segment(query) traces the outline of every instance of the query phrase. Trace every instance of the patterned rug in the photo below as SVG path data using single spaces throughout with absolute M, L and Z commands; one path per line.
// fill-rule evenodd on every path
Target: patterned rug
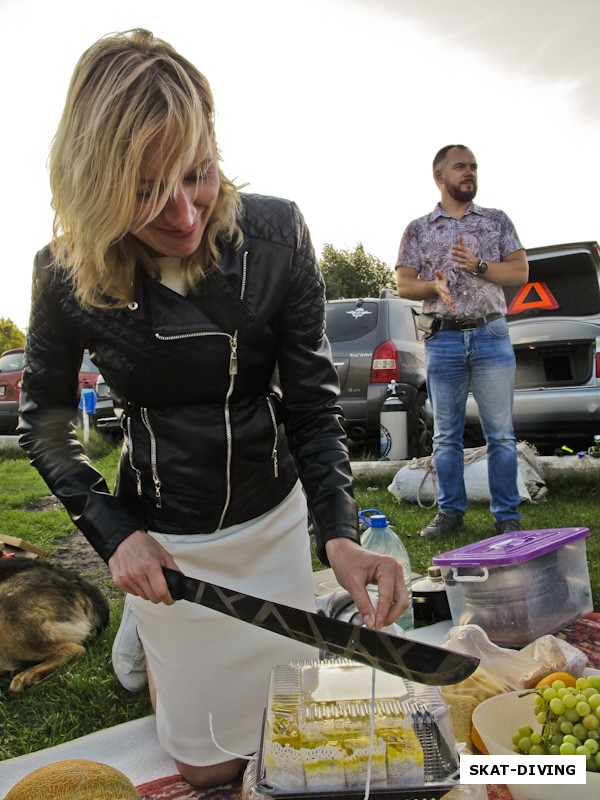
M 143 800 L 242 800 L 242 780 L 203 791 L 195 789 L 178 775 L 173 775 L 149 782 L 135 787 Z M 556 635 L 582 650 L 588 657 L 589 666 L 600 669 L 600 613 L 593 612 L 568 626 Z M 504 785 L 491 785 L 487 787 L 488 800 L 512 800 L 512 796 Z
M 242 794 L 242 780 L 205 790 L 195 789 L 186 781 L 177 775 L 155 780 L 138 786 L 136 788 L 142 800 L 241 800 Z

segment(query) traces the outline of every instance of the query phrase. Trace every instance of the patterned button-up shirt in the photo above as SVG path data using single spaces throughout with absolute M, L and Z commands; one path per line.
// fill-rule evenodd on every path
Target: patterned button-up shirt
M 451 247 L 461 235 L 474 254 L 486 261 L 501 262 L 511 253 L 523 247 L 519 240 L 513 224 L 506 214 L 500 210 L 480 207 L 472 203 L 459 221 L 447 214 L 438 203 L 433 212 L 411 222 L 404 232 L 400 245 L 396 266 L 404 266 L 416 269 L 422 280 L 434 280 L 436 268 L 445 273 L 457 309 L 453 313 L 437 295 L 423 301 L 423 312 L 443 317 L 478 317 L 493 313 L 506 313 L 506 304 L 501 286 L 454 266 L 451 257 Z

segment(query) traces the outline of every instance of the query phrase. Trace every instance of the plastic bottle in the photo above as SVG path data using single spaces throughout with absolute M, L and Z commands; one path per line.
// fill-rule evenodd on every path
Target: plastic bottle
M 361 537 L 361 545 L 367 549 L 379 553 L 391 556 L 401 565 L 408 592 L 410 604 L 408 608 L 396 619 L 396 623 L 405 630 L 410 630 L 414 628 L 414 616 L 412 602 L 411 577 L 412 570 L 408 553 L 401 539 L 393 530 L 384 514 L 376 509 L 359 510 L 359 517 L 367 529 Z M 372 593 L 377 593 L 377 586 L 373 584 L 366 588 Z

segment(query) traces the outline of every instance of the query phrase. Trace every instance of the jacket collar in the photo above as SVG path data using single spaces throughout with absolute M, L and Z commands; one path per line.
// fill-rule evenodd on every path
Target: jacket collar
M 151 320 L 154 332 L 174 334 L 200 330 L 232 333 L 254 321 L 254 316 L 246 307 L 219 267 L 200 283 L 198 293 L 183 297 L 162 285 L 152 278 L 140 262 L 136 266 L 136 276 L 134 294 L 136 307 L 134 312 L 138 318 Z M 242 259 L 242 251 L 237 251 L 228 257 Z

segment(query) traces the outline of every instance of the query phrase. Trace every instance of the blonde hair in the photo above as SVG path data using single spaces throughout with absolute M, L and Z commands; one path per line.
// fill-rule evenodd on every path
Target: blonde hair
M 181 263 L 188 288 L 192 289 L 202 277 L 215 269 L 219 262 L 219 240 L 241 243 L 241 232 L 236 222 L 241 203 L 236 186 L 224 176 L 218 164 L 219 155 L 214 130 L 214 104 L 207 78 L 169 45 L 142 28 L 103 37 L 82 55 L 72 76 L 64 109 L 50 153 L 50 181 L 54 214 L 52 249 L 57 264 L 68 271 L 80 304 L 99 307 L 125 306 L 132 300 L 136 258 L 140 258 L 152 270 L 152 261 L 142 242 L 129 233 L 135 223 L 135 204 L 143 158 L 150 144 L 161 144 L 162 168 L 150 195 L 148 220 L 160 212 L 184 175 L 214 154 L 220 181 L 218 197 L 198 250 Z

